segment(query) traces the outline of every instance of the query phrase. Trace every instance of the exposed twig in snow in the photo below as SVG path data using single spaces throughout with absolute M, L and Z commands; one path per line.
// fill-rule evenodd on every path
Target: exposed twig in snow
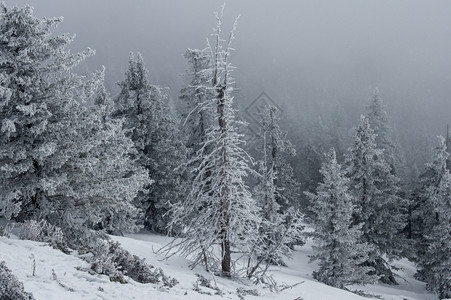
M 65 285 L 59 281 L 59 280 L 53 268 L 52 270 L 52 278 L 62 287 L 66 290 L 72 292 L 74 292 L 74 289 Z
M 31 253 L 30 258 L 31 260 L 32 258 L 32 276 L 35 277 L 36 275 L 36 261 L 33 253 L 32 255 Z
M 304 283 L 306 281 L 302 281 L 297 283 L 296 283 L 292 285 L 290 285 L 284 284 L 279 286 L 280 290 L 279 288 L 279 292 L 284 291 L 284 290 L 293 288 L 300 284 Z

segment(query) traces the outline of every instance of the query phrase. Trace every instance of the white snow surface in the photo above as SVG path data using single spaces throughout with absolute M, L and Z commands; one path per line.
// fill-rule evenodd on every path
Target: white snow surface
M 278 293 L 272 292 L 262 286 L 248 285 L 239 282 L 213 276 L 204 271 L 200 266 L 191 271 L 188 260 L 175 255 L 168 259 L 154 253 L 162 246 L 169 242 L 171 238 L 145 232 L 122 237 L 112 237 L 133 254 L 145 259 L 149 263 L 164 270 L 165 274 L 176 278 L 180 283 L 170 289 L 162 285 L 148 284 L 141 284 L 129 279 L 127 284 L 122 284 L 110 281 L 108 277 L 103 275 L 91 275 L 87 272 L 77 270 L 76 267 L 88 268 L 89 265 L 75 254 L 67 255 L 43 243 L 16 239 L 15 235 L 10 238 L 0 237 L 0 261 L 5 261 L 8 268 L 23 282 L 25 290 L 32 293 L 37 300 L 47 300 L 56 299 L 60 300 L 83 299 L 118 299 L 122 300 L 133 299 L 194 299 L 198 300 L 209 299 L 240 299 L 235 291 L 240 287 L 249 290 L 257 289 L 260 296 L 246 295 L 245 299 L 313 300 L 370 299 L 342 290 L 330 287 L 315 280 L 311 274 L 317 266 L 313 263 L 308 263 L 311 252 L 311 247 L 310 243 L 296 249 L 292 259 L 287 262 L 290 267 L 272 267 L 271 272 L 278 284 L 292 285 L 300 283 L 292 288 L 288 288 Z M 418 281 L 413 278 L 415 271 L 414 265 L 406 260 L 401 260 L 395 264 L 403 270 L 398 271 L 400 285 L 394 286 L 385 285 L 355 286 L 353 289 L 380 296 L 384 299 L 405 300 L 422 300 L 437 299 L 437 297 L 427 292 L 424 283 Z M 216 280 L 218 287 L 224 292 L 224 296 L 214 295 L 215 291 L 205 287 L 200 287 L 203 292 L 210 292 L 212 296 L 199 293 L 193 290 L 193 285 L 197 278 L 195 273 L 201 274 L 208 279 Z M 33 259 L 35 263 L 35 276 L 33 276 Z M 57 281 L 54 278 L 52 269 L 57 277 Z

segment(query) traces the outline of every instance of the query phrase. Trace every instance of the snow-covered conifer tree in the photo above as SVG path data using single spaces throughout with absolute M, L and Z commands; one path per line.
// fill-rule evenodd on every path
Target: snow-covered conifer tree
M 366 116 L 371 127 L 376 135 L 375 142 L 377 148 L 383 150 L 384 160 L 391 166 L 391 172 L 399 179 L 399 196 L 407 198 L 406 195 L 411 187 L 407 178 L 407 171 L 405 159 L 400 146 L 394 138 L 394 132 L 392 127 L 390 124 L 390 118 L 386 110 L 386 106 L 380 94 L 379 89 L 375 88 L 371 97 L 366 106 Z M 399 208 L 406 221 L 404 228 L 405 235 L 409 235 L 410 230 L 408 227 L 409 218 L 410 201 L 405 200 Z M 409 243 L 404 239 L 403 243 L 407 252 L 411 251 Z
M 272 171 L 276 177 L 274 181 L 277 187 L 276 200 L 282 211 L 286 211 L 290 207 L 297 206 L 297 202 L 299 195 L 299 184 L 294 179 L 293 169 L 287 161 L 287 156 L 292 157 L 296 155 L 296 151 L 294 147 L 287 137 L 287 133 L 282 130 L 278 124 L 280 119 L 278 109 L 272 106 L 264 108 L 261 117 L 262 135 L 264 135 L 266 154 L 267 167 L 272 169 Z
M 397 176 L 406 177 L 406 167 L 402 157 L 401 151 L 399 146 L 393 139 L 394 132 L 390 123 L 390 118 L 386 110 L 386 106 L 383 101 L 379 91 L 376 87 L 366 106 L 366 113 L 365 115 L 368 119 L 370 126 L 376 135 L 375 141 L 377 148 L 383 150 L 383 154 L 386 162 L 392 167 L 392 172 Z
M 283 262 L 281 256 L 288 256 L 291 251 L 290 247 L 294 244 L 302 243 L 301 234 L 303 227 L 300 223 L 301 219 L 301 214 L 293 208 L 294 203 L 298 200 L 296 189 L 298 186 L 293 177 L 293 171 L 291 167 L 284 159 L 283 155 L 287 153 L 290 155 L 295 155 L 295 150 L 293 146 L 279 126 L 278 122 L 279 118 L 277 109 L 272 106 L 266 106 L 260 115 L 260 119 L 262 144 L 262 153 L 263 157 L 260 163 L 258 182 L 254 189 L 257 202 L 260 208 L 263 221 L 259 228 L 262 241 L 262 245 L 258 245 L 257 256 L 264 257 L 267 262 L 279 264 Z
M 253 240 L 258 238 L 258 232 L 257 227 L 260 222 L 257 206 L 244 181 L 249 171 L 249 158 L 242 148 L 244 142 L 237 129 L 244 124 L 235 119 L 235 110 L 233 106 L 233 81 L 230 75 L 232 68 L 229 59 L 231 49 L 230 45 L 234 37 L 236 22 L 226 42 L 221 37 L 222 11 L 217 14 L 217 25 L 214 35 L 215 41 L 208 52 L 211 53 L 210 63 L 208 72 L 212 74 L 212 79 L 209 83 L 208 89 L 213 93 L 213 97 L 203 103 L 201 110 L 215 110 L 214 118 L 206 130 L 206 140 L 201 143 L 198 155 L 192 162 L 195 166 L 191 192 L 183 202 L 178 205 L 173 206 L 173 219 L 171 225 L 176 226 L 180 225 L 184 228 L 180 244 L 179 253 L 194 258 L 194 264 L 202 263 L 210 270 L 221 269 L 223 276 L 229 277 L 233 274 L 232 247 L 242 252 L 248 252 Z M 219 258 L 215 245 L 220 245 Z
M 86 57 L 94 53 L 90 50 L 72 56 L 63 49 L 73 39 L 66 35 L 52 36 L 52 31 L 62 19 L 41 19 L 35 18 L 31 7 L 9 9 L 2 5 L 0 31 L 2 43 L 1 48 L 1 111 L 2 127 L 0 161 L 2 173 L 1 178 L 1 201 L 3 213 L 7 218 L 19 215 L 22 219 L 36 214 L 39 209 L 42 213 L 42 202 L 46 192 L 66 178 L 53 178 L 54 172 L 44 172 L 45 163 L 52 156 L 59 150 L 60 146 L 52 136 L 56 126 L 64 127 L 66 121 L 63 106 L 70 105 L 76 93 L 83 93 L 88 87 L 69 71 Z
M 124 138 L 120 122 L 116 123 L 109 121 L 102 113 L 101 109 L 96 106 L 92 109 L 81 103 L 81 99 L 77 97 L 59 105 L 58 117 L 55 121 L 48 124 L 48 139 L 56 143 L 58 149 L 44 161 L 43 172 L 46 176 L 41 179 L 45 186 L 45 194 L 40 205 L 40 209 L 46 212 L 46 218 L 52 223 L 68 230 L 73 226 L 80 225 L 96 228 L 101 224 L 100 228 L 116 233 L 136 230 L 136 216 L 138 212 L 131 202 L 149 181 L 148 174 L 143 170 L 135 167 L 128 156 L 133 150 L 131 142 Z
M 371 283 L 377 280 L 376 276 L 368 274 L 374 273 L 374 268 L 365 264 L 373 247 L 362 238 L 363 233 L 361 229 L 363 224 L 353 224 L 354 201 L 349 191 L 349 181 L 336 158 L 335 150 L 331 149 L 325 156 L 325 160 L 320 171 L 324 180 L 318 185 L 316 194 L 306 192 L 312 205 L 311 224 L 314 230 L 310 234 L 314 240 L 312 261 L 318 259 L 319 269 L 313 273 L 315 278 L 329 285 L 344 289 L 346 285 Z
M 168 97 L 165 89 L 149 84 L 148 71 L 140 53 L 135 57 L 131 52 L 129 59 L 128 68 L 123 81 L 119 83 L 121 90 L 120 94 L 115 99 L 115 106 L 114 117 L 124 119 L 124 128 L 135 145 L 137 163 L 148 171 L 154 182 L 151 186 L 147 186 L 148 192 L 140 194 L 136 201 L 137 205 L 143 209 L 145 214 L 145 224 L 149 229 L 160 232 L 165 232 L 169 220 L 168 211 L 171 203 L 179 201 L 184 192 L 184 179 L 185 147 L 179 131 L 178 123 L 167 105 Z
M 8 9 L 2 5 L 0 26 L 1 44 L 1 86 L 2 94 L 0 112 L 2 120 L 2 131 L 0 135 L 0 186 L 0 204 L 1 214 L 8 218 L 15 217 L 20 220 L 32 218 L 44 218 L 66 230 L 75 225 L 88 226 L 103 219 L 102 211 L 109 210 L 117 212 L 120 198 L 120 205 L 128 206 L 125 202 L 133 198 L 147 177 L 141 177 L 136 174 L 127 174 L 128 182 L 118 196 L 111 194 L 120 192 L 116 189 L 108 189 L 105 185 L 121 178 L 111 178 L 110 182 L 102 172 L 106 162 L 104 158 L 99 159 L 97 150 L 105 133 L 99 121 L 82 102 L 91 98 L 99 85 L 103 82 L 103 73 L 99 72 L 88 78 L 77 75 L 71 70 L 88 56 L 93 54 L 92 50 L 72 55 L 65 48 L 73 39 L 66 35 L 53 36 L 52 31 L 61 19 L 41 19 L 35 18 L 31 7 Z M 110 228 L 115 228 L 114 221 L 110 220 Z M 121 229 L 132 225 L 120 224 Z
M 365 117 L 366 116 L 371 127 L 376 135 L 375 142 L 378 148 L 384 150 L 384 155 L 385 159 L 389 164 L 394 165 L 394 157 L 395 147 L 392 141 L 391 132 L 391 128 L 389 124 L 389 119 L 384 102 L 383 101 L 380 94 L 379 89 L 375 88 L 373 93 L 366 106 L 365 105 L 366 111 Z
M 206 129 L 212 124 L 208 124 L 213 118 L 214 111 L 210 107 L 206 110 L 205 102 L 209 101 L 214 95 L 211 89 L 207 88 L 211 81 L 212 77 L 210 65 L 211 63 L 211 54 L 208 48 L 202 50 L 194 49 L 188 49 L 185 56 L 190 66 L 188 74 L 190 80 L 188 86 L 181 90 L 180 98 L 184 103 L 184 111 L 183 116 L 185 119 L 183 130 L 186 134 L 186 145 L 189 150 L 189 156 L 195 156 L 200 146 L 206 139 Z
M 90 110 L 93 127 L 89 129 L 91 143 L 96 146 L 91 149 L 89 156 L 93 157 L 89 166 L 80 176 L 90 178 L 88 186 L 81 186 L 85 199 L 94 198 L 98 201 L 107 204 L 89 213 L 94 216 L 91 221 L 91 227 L 103 229 L 113 233 L 133 232 L 138 229 L 137 222 L 141 213 L 133 204 L 134 199 L 138 193 L 143 190 L 143 186 L 150 183 L 148 172 L 136 163 L 136 150 L 131 139 L 125 136 L 125 132 L 122 128 L 123 120 L 114 119 L 110 116 L 113 109 L 113 102 L 106 91 L 103 85 L 101 85 L 94 99 L 94 107 Z
M 429 186 L 426 191 L 428 195 L 427 199 L 433 209 L 430 213 L 430 222 L 427 227 L 431 230 L 423 232 L 423 241 L 426 247 L 423 254 L 418 258 L 418 264 L 420 268 L 418 274 L 421 279 L 427 283 L 427 288 L 431 291 L 437 293 L 440 299 L 451 298 L 451 241 L 450 237 L 451 233 L 451 176 L 448 169 L 445 169 L 443 174 L 438 182 Z
M 439 144 L 435 149 L 432 162 L 426 164 L 426 169 L 420 177 L 420 185 L 415 194 L 414 193 L 413 206 L 413 219 L 412 223 L 413 231 L 413 236 L 415 240 L 415 245 L 417 260 L 421 260 L 429 246 L 430 240 L 427 236 L 431 233 L 439 217 L 440 211 L 437 209 L 440 207 L 440 203 L 434 202 L 440 189 L 440 186 L 449 172 L 446 162 L 449 156 L 449 155 L 444 137 L 439 137 Z
M 400 209 L 404 206 L 404 200 L 399 197 L 399 180 L 391 171 L 390 165 L 385 161 L 382 150 L 377 148 L 375 142 L 376 136 L 370 126 L 367 117 L 361 116 L 360 122 L 355 133 L 354 143 L 347 153 L 346 162 L 346 172 L 350 182 L 350 191 L 355 201 L 354 224 L 363 224 L 362 229 L 362 241 L 374 246 L 367 261 L 367 265 L 374 267 L 376 274 L 380 276 L 383 282 L 394 283 L 395 279 L 391 270 L 383 255 L 387 255 L 390 259 L 399 256 L 402 248 L 401 236 L 399 234 L 405 224 L 404 217 Z
M 50 59 L 69 42 L 70 38 L 64 35 L 60 36 L 52 36 L 51 32 L 61 20 L 57 19 L 47 19 L 41 20 L 33 17 L 33 9 L 29 7 L 8 9 L 2 3 L 0 21 L 0 117 L 1 121 L 0 144 L 0 211 L 7 219 L 16 216 L 20 213 L 24 214 L 26 209 L 31 214 L 39 205 L 43 187 L 40 181 L 42 176 L 41 167 L 44 159 L 56 150 L 55 143 L 43 138 L 52 113 L 48 103 L 48 98 L 56 95 L 56 89 L 54 83 L 58 81 L 56 75 L 67 67 L 67 58 L 61 57 L 61 64 L 51 64 Z

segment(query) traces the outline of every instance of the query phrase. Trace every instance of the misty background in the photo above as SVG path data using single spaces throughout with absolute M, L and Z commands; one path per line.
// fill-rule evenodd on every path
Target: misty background
M 399 142 L 403 146 L 408 164 L 416 163 L 420 166 L 429 159 L 425 151 L 436 144 L 436 135 L 446 135 L 446 125 L 451 122 L 451 17 L 451 1 L 373 0 L 325 0 L 305 1 L 293 0 L 273 1 L 251 0 L 226 0 L 224 31 L 228 31 L 236 17 L 240 15 L 231 61 L 236 68 L 234 76 L 238 90 L 235 99 L 242 112 L 263 90 L 283 109 L 285 126 L 297 146 L 307 141 L 301 133 L 317 122 L 322 126 L 338 126 L 333 120 L 340 119 L 340 126 L 350 129 L 355 125 L 375 87 L 379 88 Z M 64 21 L 56 31 L 77 34 L 70 50 L 78 51 L 90 46 L 98 52 L 95 56 L 88 59 L 81 72 L 90 72 L 106 66 L 106 86 L 114 96 L 118 90 L 116 82 L 123 78 L 130 51 L 140 51 L 150 70 L 151 83 L 169 87 L 172 104 L 177 107 L 180 89 L 186 84 L 185 72 L 187 65 L 184 55 L 187 48 L 204 48 L 215 23 L 214 11 L 219 11 L 222 0 L 161 1 L 149 0 L 80 0 L 76 1 L 62 0 L 5 1 L 8 6 L 29 4 L 35 7 L 35 15 L 39 17 L 64 17 Z

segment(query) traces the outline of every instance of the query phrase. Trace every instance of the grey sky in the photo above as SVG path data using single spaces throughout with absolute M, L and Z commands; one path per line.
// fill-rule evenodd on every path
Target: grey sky
M 379 87 L 392 115 L 397 118 L 400 128 L 415 123 L 418 117 L 439 134 L 444 122 L 451 122 L 451 1 L 381 0 L 283 0 L 279 1 L 257 0 L 233 0 L 226 3 L 224 30 L 228 29 L 236 16 L 241 13 L 234 46 L 237 50 L 231 60 L 237 68 L 235 75 L 243 102 L 249 102 L 263 90 L 267 92 L 294 114 L 315 114 L 325 110 L 339 102 L 358 113 L 369 96 L 373 87 Z M 183 83 L 181 75 L 187 67 L 183 55 L 186 48 L 202 48 L 215 23 L 213 12 L 218 10 L 223 1 L 211 0 L 172 1 L 136 0 L 131 1 L 119 0 L 37 0 L 19 1 L 6 1 L 7 5 L 30 3 L 38 16 L 64 16 L 65 20 L 58 30 L 77 34 L 77 38 L 73 45 L 74 51 L 88 46 L 97 50 L 97 56 L 89 61 L 91 69 L 106 65 L 110 80 L 119 80 L 126 64 L 129 51 L 139 51 L 143 54 L 155 83 L 171 87 L 172 98 L 176 97 Z

